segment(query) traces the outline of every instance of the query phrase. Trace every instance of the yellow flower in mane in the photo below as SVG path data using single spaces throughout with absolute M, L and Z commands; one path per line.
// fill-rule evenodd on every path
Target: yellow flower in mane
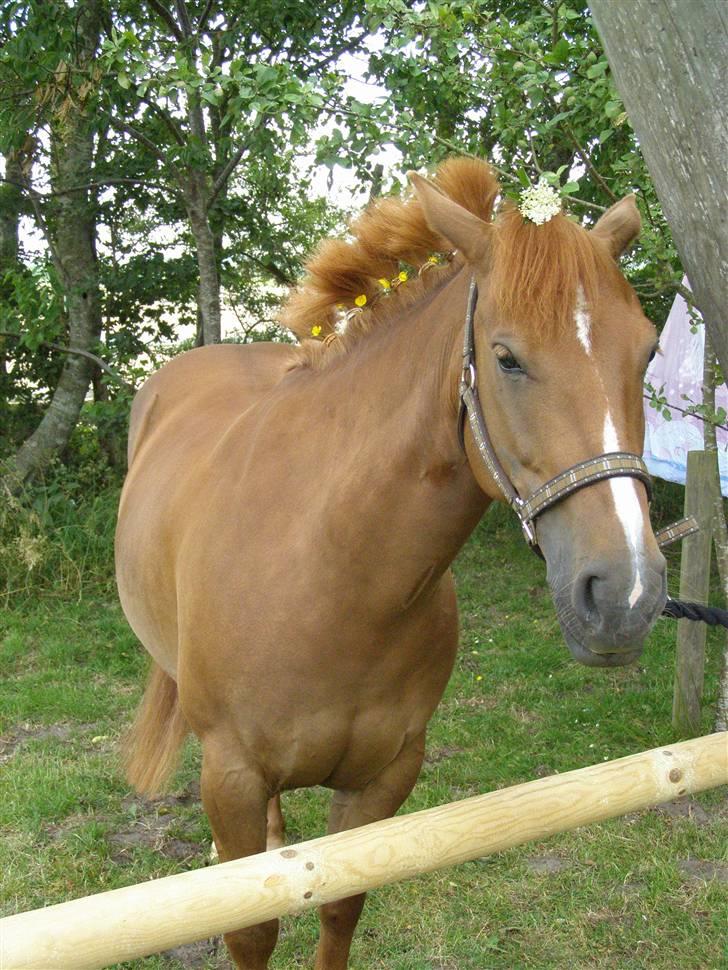
M 357 307 L 363 307 L 367 302 L 367 298 L 365 294 L 360 294 L 355 298 L 354 302 Z
M 320 335 L 322 331 L 322 327 L 319 325 L 315 325 L 311 327 L 311 333 L 313 337 L 317 337 Z
M 391 284 L 389 280 L 385 278 L 381 278 L 377 281 L 384 290 L 391 290 Z
M 402 271 L 398 274 L 397 278 L 399 282 L 406 282 L 408 279 L 408 275 L 406 271 Z

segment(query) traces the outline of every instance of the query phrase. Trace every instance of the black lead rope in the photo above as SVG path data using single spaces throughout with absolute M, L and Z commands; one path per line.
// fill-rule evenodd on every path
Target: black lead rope
M 668 598 L 661 615 L 675 619 L 685 619 L 693 621 L 703 622 L 712 626 L 720 626 L 728 628 L 728 611 L 723 609 L 708 606 L 697 603 L 677 600 Z

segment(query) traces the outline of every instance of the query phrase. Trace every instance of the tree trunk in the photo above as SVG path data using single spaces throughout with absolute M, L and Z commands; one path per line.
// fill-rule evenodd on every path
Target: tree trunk
M 724 598 L 724 605 L 728 604 L 728 537 L 721 488 L 716 426 L 709 420 L 703 422 L 704 434 L 704 446 L 706 453 L 711 456 L 711 485 L 713 509 L 713 539 L 719 576 Z M 719 731 L 728 730 L 728 630 L 723 630 L 722 654 L 720 668 L 714 730 Z M 704 358 L 703 393 L 703 404 L 711 413 L 715 412 L 715 392 L 718 381 L 716 359 L 706 334 Z
M 4 301 L 11 296 L 9 283 L 6 284 L 3 278 L 5 273 L 17 267 L 18 259 L 18 231 L 20 216 L 23 206 L 20 185 L 22 178 L 22 167 L 20 152 L 9 152 L 5 157 L 5 183 L 0 184 L 0 300 Z M 4 337 L 0 337 L 0 409 L 6 410 L 8 406 L 7 353 Z M 6 425 L 7 411 L 1 424 Z
M 214 232 L 210 220 L 209 192 L 204 171 L 194 168 L 190 171 L 185 193 L 189 218 L 196 247 L 199 277 L 198 292 L 198 337 L 204 345 L 221 342 L 220 282 Z M 188 122 L 192 139 L 201 146 L 207 146 L 207 135 L 201 101 L 197 92 L 191 90 L 188 96 Z M 183 3 L 178 9 L 182 30 L 187 38 L 187 56 L 193 58 L 196 53 L 196 46 L 190 37 L 190 28 Z
M 204 187 L 195 183 L 204 180 L 204 176 L 194 176 L 186 194 L 189 219 L 195 243 L 199 275 L 198 294 L 198 316 L 203 345 L 219 343 L 221 339 L 220 287 L 214 236 L 211 228 L 206 204 L 204 198 Z
M 728 60 L 728 7 L 723 0 L 591 0 L 590 7 L 619 91 L 638 138 L 687 275 L 724 374 L 728 374 L 728 330 L 723 321 L 728 300 L 728 224 L 725 201 L 728 170 L 728 127 L 725 121 L 725 73 Z
M 21 152 L 14 151 L 8 153 L 5 157 L 5 177 L 6 181 L 0 184 L 0 275 L 17 264 L 18 248 L 18 228 L 20 216 L 23 207 L 21 186 L 23 177 L 22 171 Z
M 101 330 L 101 314 L 95 245 L 96 229 L 96 206 L 94 198 L 85 187 L 66 192 L 69 187 L 86 185 L 91 181 L 94 135 L 89 115 L 81 98 L 69 96 L 64 102 L 52 130 L 52 152 L 54 163 L 52 181 L 55 197 L 53 217 L 47 223 L 65 292 L 70 348 L 91 351 Z M 93 374 L 94 362 L 82 356 L 69 353 L 48 409 L 37 428 L 19 449 L 11 463 L 12 474 L 23 482 L 37 474 L 65 447 L 76 424 Z M 100 0 L 89 0 L 78 6 L 78 63 L 83 67 L 92 61 L 98 44 L 100 27 Z

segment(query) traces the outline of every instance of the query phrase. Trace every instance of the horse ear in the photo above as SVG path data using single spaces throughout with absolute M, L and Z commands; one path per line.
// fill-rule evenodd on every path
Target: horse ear
M 489 245 L 490 226 L 481 219 L 445 195 L 432 183 L 411 170 L 407 175 L 421 204 L 427 223 L 432 230 L 442 236 L 471 263 L 481 262 L 486 255 Z
M 639 234 L 641 227 L 641 219 L 634 195 L 630 194 L 611 206 L 601 217 L 591 231 L 596 237 L 605 240 L 616 260 L 630 244 Z

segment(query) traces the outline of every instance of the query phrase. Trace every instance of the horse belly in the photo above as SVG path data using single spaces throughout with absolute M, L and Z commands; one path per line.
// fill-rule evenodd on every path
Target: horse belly
M 453 665 L 457 642 L 457 619 L 451 581 L 447 575 L 425 611 L 389 628 L 372 622 L 360 625 L 344 613 L 324 619 L 309 599 L 308 610 L 288 600 L 280 585 L 271 580 L 223 601 L 210 596 L 185 615 L 180 638 L 180 688 L 184 711 L 194 730 L 201 736 L 224 729 L 240 739 L 246 757 L 263 766 L 271 790 L 323 785 L 344 789 L 362 789 L 395 759 L 407 741 L 422 734 L 443 693 Z M 190 589 L 183 602 L 190 607 L 196 598 Z

